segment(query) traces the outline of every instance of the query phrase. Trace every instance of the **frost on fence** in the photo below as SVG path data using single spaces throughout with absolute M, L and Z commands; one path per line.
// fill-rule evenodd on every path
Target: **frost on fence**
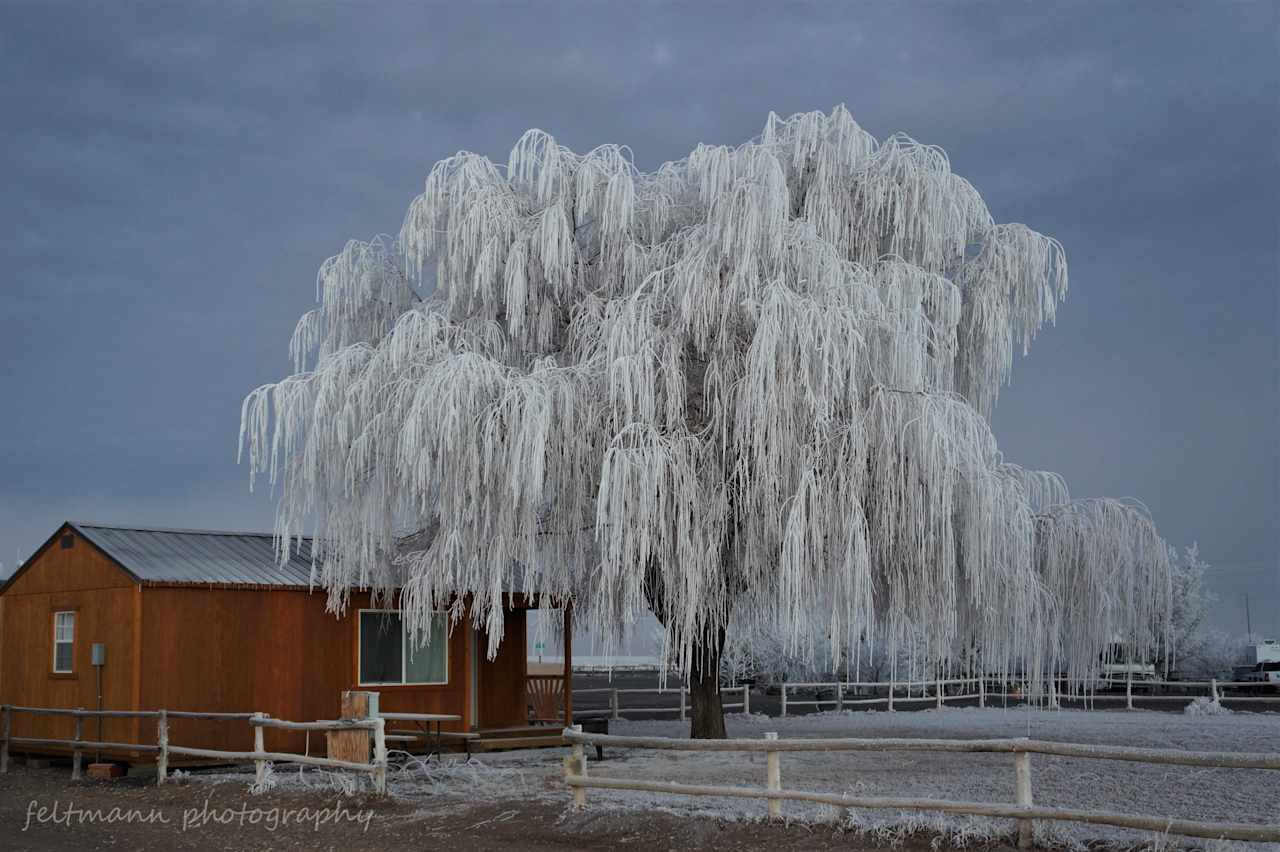
M 780 625 L 791 648 L 804 646 L 816 623 L 835 654 L 864 636 L 883 635 L 891 646 L 919 627 L 930 659 L 943 666 L 959 658 L 990 672 L 1091 676 L 1115 636 L 1143 654 L 1158 646 L 1147 617 L 1167 599 L 1168 558 L 1147 514 L 1136 505 L 1102 500 L 1070 503 L 1062 479 L 1005 463 L 987 422 L 1018 346 L 1025 352 L 1068 289 L 1062 245 L 1020 224 L 997 224 L 973 186 L 953 173 L 943 151 L 899 135 L 878 143 L 840 109 L 768 120 L 761 135 L 737 147 L 699 145 L 688 157 L 642 173 L 625 147 L 609 145 L 578 155 L 536 129 L 520 138 L 505 166 L 465 151 L 436 164 L 396 236 L 351 243 L 319 270 L 317 308 L 302 319 L 289 347 L 299 373 L 250 393 L 243 406 L 241 449 L 281 492 L 278 523 L 283 549 L 315 521 L 315 578 L 340 610 L 352 585 L 401 590 L 409 625 L 424 629 L 428 613 L 467 593 L 495 651 L 503 630 L 502 591 L 538 592 L 544 605 L 571 599 L 606 648 L 615 648 L 646 606 L 665 624 L 664 645 L 684 667 L 733 619 Z

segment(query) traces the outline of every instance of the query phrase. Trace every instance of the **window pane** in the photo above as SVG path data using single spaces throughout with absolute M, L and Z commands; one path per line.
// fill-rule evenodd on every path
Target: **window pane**
M 397 613 L 363 612 L 360 616 L 360 683 L 399 683 L 402 678 L 402 630 L 400 617 Z
M 72 612 L 60 612 L 55 615 L 55 641 L 72 641 L 74 637 L 74 620 L 75 614 Z
M 431 622 L 430 642 L 427 646 L 420 643 L 426 636 L 412 634 L 406 635 L 406 681 L 418 683 L 447 683 L 447 645 L 446 616 L 442 613 L 433 613 Z
M 72 644 L 59 642 L 55 646 L 55 671 L 68 672 L 72 670 Z

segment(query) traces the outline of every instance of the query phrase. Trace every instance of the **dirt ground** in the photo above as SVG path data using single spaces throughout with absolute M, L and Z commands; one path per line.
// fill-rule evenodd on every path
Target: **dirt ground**
M 910 838 L 891 847 L 826 827 L 688 818 L 660 812 L 631 813 L 599 808 L 574 813 L 564 804 L 542 801 L 471 804 L 452 801 L 424 809 L 421 803 L 359 795 L 339 798 L 335 793 L 291 792 L 251 795 L 243 783 L 167 785 L 158 789 L 145 774 L 113 781 L 70 781 L 66 767 L 31 769 L 19 764 L 0 778 L 0 849 L 41 851 L 74 849 L 151 850 L 341 850 L 345 852 L 397 849 L 445 849 L 455 852 L 496 849 L 583 850 L 630 848 L 650 850 L 666 849 L 803 850 L 928 850 L 930 837 Z

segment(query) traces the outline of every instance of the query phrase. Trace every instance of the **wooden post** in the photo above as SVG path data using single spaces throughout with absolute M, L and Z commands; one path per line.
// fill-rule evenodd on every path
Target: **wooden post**
M 750 705 L 750 692 L 751 688 L 749 684 L 744 684 L 742 688 L 743 690 L 743 713 L 747 715 L 751 714 Z
M 620 720 L 619 697 L 617 688 L 612 688 L 610 696 L 611 719 L 615 721 Z
M 374 769 L 372 775 L 376 792 L 380 795 L 386 795 L 387 769 L 388 759 L 385 732 L 385 720 L 379 716 L 374 719 L 375 724 L 374 731 Z
M 844 684 L 838 682 L 836 692 L 836 708 L 839 713 L 844 710 Z
M 1211 679 L 1211 700 L 1214 704 L 1219 702 L 1219 695 L 1216 677 Z
M 572 663 L 572 604 L 567 604 L 564 609 L 563 630 L 563 683 L 564 725 L 573 725 Z
M 786 694 L 787 685 L 784 679 L 781 685 L 781 717 L 787 717 L 787 692 Z
M 571 756 L 566 766 L 566 770 L 571 774 L 583 777 L 587 776 L 587 767 L 584 745 L 580 742 L 575 742 L 572 747 Z M 585 807 L 585 787 L 575 786 L 573 790 L 573 803 L 576 810 Z M 582 725 L 573 725 L 572 730 L 576 733 L 582 733 Z
M 679 712 L 679 720 L 683 721 L 686 720 L 686 686 L 682 683 L 679 690 L 679 699 L 680 703 Z
M 162 709 L 159 713 L 157 724 L 157 742 L 159 749 L 157 760 L 157 785 L 163 785 L 166 781 L 168 762 L 168 730 L 167 711 Z
M 942 709 L 943 703 L 944 686 L 943 682 L 940 678 L 936 684 L 936 688 L 937 692 L 936 697 L 936 709 Z
M 369 729 L 359 728 L 326 731 L 326 750 L 329 757 L 356 763 L 368 763 L 371 758 L 371 734 Z M 378 703 L 378 693 L 363 691 L 344 691 L 341 696 L 339 718 L 344 720 L 367 719 L 374 718 Z
M 889 712 L 894 712 L 894 683 L 892 677 L 891 678 L 888 689 L 888 704 L 887 708 Z
M 979 689 L 979 704 L 980 708 L 986 708 L 986 696 L 985 677 L 980 677 L 978 681 Z
M 255 755 L 260 755 L 265 752 L 264 729 L 262 726 L 254 726 L 254 751 Z M 266 760 L 255 756 L 255 784 L 260 785 L 265 781 L 266 771 Z M 259 712 L 254 714 L 253 718 L 260 720 L 266 718 L 267 715 Z
M 1133 710 L 1132 675 L 1132 671 L 1131 667 L 1127 673 L 1126 686 L 1126 710 Z
M 79 715 L 84 708 L 79 708 L 75 717 L 74 730 L 74 738 L 76 744 L 73 748 L 72 780 L 80 780 L 81 776 L 82 762 L 82 752 L 79 745 L 83 738 L 83 716 Z
M 1030 758 L 1029 752 L 1016 752 L 1015 757 L 1016 795 L 1017 804 L 1022 807 L 1029 808 L 1033 805 Z M 1029 819 L 1019 819 L 1018 824 L 1018 847 L 1022 849 L 1028 849 L 1032 847 L 1033 827 L 1033 821 Z
M 11 730 L 12 708 L 8 705 L 4 705 L 3 709 L 2 730 L 0 730 L 0 773 L 7 773 L 9 760 L 9 742 L 11 734 Z
M 771 749 L 767 753 L 767 788 L 771 791 L 781 791 L 780 766 L 780 753 Z M 782 815 L 782 800 L 770 798 L 768 802 L 768 812 L 770 819 L 780 819 Z M 777 740 L 778 736 L 777 732 L 769 732 L 764 734 L 766 740 Z

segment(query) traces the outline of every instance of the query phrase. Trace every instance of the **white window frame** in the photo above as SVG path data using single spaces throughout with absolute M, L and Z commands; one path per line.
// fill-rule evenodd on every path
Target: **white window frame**
M 441 686 L 449 684 L 449 632 L 446 611 L 432 611 L 432 615 L 446 617 L 443 641 L 444 655 L 444 681 L 408 681 L 405 677 L 409 658 L 407 645 L 408 641 L 408 632 L 405 625 L 403 611 L 398 609 L 370 609 L 358 609 L 356 626 L 357 638 L 357 681 L 359 686 Z M 363 679 L 362 664 L 362 631 L 363 617 L 365 613 L 380 614 L 395 614 L 401 617 L 401 640 L 402 652 L 401 681 L 386 682 L 382 681 L 367 681 Z
M 57 674 L 69 674 L 74 673 L 74 659 L 76 616 L 76 610 L 61 610 L 53 612 L 53 636 L 52 673 Z M 60 645 L 69 645 L 71 649 L 71 660 L 70 667 L 64 669 L 58 668 L 58 650 Z M 62 616 L 70 616 L 70 637 L 65 639 L 59 638 L 59 621 Z

